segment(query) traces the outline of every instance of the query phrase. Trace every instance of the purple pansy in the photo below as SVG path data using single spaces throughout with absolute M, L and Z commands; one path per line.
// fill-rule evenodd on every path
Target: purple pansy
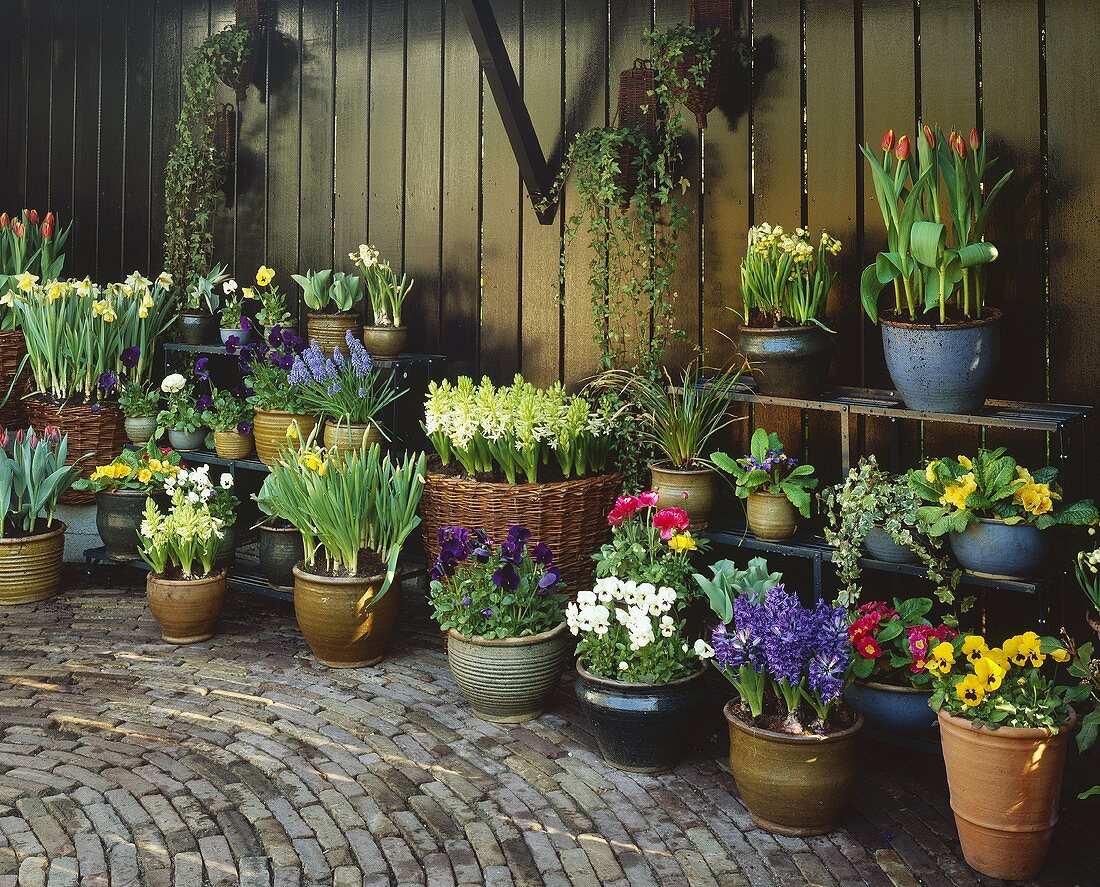
M 240 421 L 237 426 L 237 431 L 239 435 L 246 436 L 252 433 L 252 425 L 247 421 Z
M 209 409 L 213 405 L 213 401 L 209 394 L 203 393 L 196 400 L 195 407 L 198 412 L 202 412 Z
M 126 348 L 122 351 L 120 359 L 123 366 L 129 369 L 135 368 L 138 364 L 140 359 L 141 351 L 140 346 L 134 345 Z

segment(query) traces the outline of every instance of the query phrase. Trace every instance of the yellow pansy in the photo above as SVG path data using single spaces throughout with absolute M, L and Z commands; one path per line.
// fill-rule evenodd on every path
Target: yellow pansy
M 1060 663 L 1064 663 L 1069 661 L 1071 657 L 1068 651 L 1062 647 L 1058 647 L 1050 652 L 1050 658 L 1056 662 Z
M 939 501 L 944 505 L 951 505 L 960 510 L 965 509 L 966 501 L 970 494 L 977 490 L 977 482 L 972 472 L 958 478 L 956 482 L 945 487 L 944 492 Z
M 242 291 L 243 296 L 245 299 L 252 300 L 256 299 L 256 293 L 254 289 L 250 287 L 244 287 Z
M 933 648 L 926 666 L 928 672 L 941 677 L 949 673 L 955 661 L 953 644 L 945 641 Z
M 39 280 L 38 276 L 25 271 L 16 276 L 17 284 L 19 290 L 26 293 L 31 291 L 33 287 Z
M 691 534 L 686 532 L 674 535 L 668 542 L 668 545 L 671 550 L 679 553 L 697 550 L 697 546 L 695 541 Z
M 1006 639 L 1003 646 L 1004 652 L 1012 664 L 1019 666 L 1041 666 L 1046 657 L 1040 651 L 1040 640 L 1038 635 L 1032 631 Z
M 968 635 L 964 640 L 962 646 L 962 652 L 970 662 L 975 662 L 983 658 L 988 652 L 988 647 L 983 636 L 977 635 Z
M 992 692 L 999 688 L 1005 675 L 1005 669 L 991 659 L 986 658 L 978 661 L 974 664 L 974 676 L 981 682 L 986 692 Z
M 957 462 L 970 472 L 973 468 L 973 465 L 971 459 L 964 455 L 957 456 Z
M 986 650 L 983 658 L 988 659 L 996 663 L 1006 672 L 1011 668 L 1011 662 L 1003 649 L 994 647 Z
M 957 683 L 955 687 L 956 694 L 965 707 L 972 708 L 980 704 L 985 696 L 986 690 L 981 680 L 975 674 L 968 674 Z
M 147 468 L 139 469 L 137 477 L 139 482 L 143 483 L 148 483 L 152 477 L 152 472 Z
M 275 270 L 265 265 L 262 265 L 258 270 L 256 274 L 256 284 L 262 287 L 266 287 L 275 278 Z

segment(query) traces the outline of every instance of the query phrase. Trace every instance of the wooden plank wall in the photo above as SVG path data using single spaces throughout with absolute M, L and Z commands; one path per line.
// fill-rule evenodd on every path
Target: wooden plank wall
M 858 273 L 881 244 L 881 219 L 856 143 L 878 141 L 885 127 L 913 134 L 918 116 L 967 131 L 974 122 L 988 130 L 995 152 L 1017 168 L 990 234 L 1002 251 L 992 274 L 992 292 L 1007 313 L 1005 358 L 995 393 L 1005 397 L 1093 402 L 1100 380 L 1094 318 L 1100 298 L 1100 265 L 1095 260 L 1100 179 L 1093 157 L 1100 0 L 1048 3 L 1037 0 L 773 0 L 743 4 L 742 19 L 753 44 L 751 69 L 731 77 L 704 133 L 690 123 L 684 152 L 692 217 L 681 254 L 678 313 L 691 346 L 703 347 L 712 364 L 730 358 L 745 226 L 761 221 L 828 229 L 845 243 L 840 283 L 831 296 L 830 319 L 839 331 L 833 378 L 851 384 L 886 385 L 879 336 L 858 311 Z M 363 240 L 376 243 L 417 280 L 410 316 L 413 348 L 446 352 L 454 371 L 580 382 L 593 370 L 595 357 L 587 292 L 587 244 L 562 247 L 562 217 L 542 227 L 533 214 L 459 8 L 449 0 L 267 0 L 264 56 L 238 113 L 239 135 L 233 177 L 215 223 L 219 257 L 244 277 L 262 261 L 277 267 L 286 285 L 291 270 L 348 265 L 347 252 Z M 49 206 L 74 223 L 71 271 L 108 280 L 136 268 L 159 271 L 164 211 L 161 174 L 175 124 L 181 62 L 204 37 L 233 19 L 232 0 L 1 0 L 0 207 Z M 688 0 L 496 0 L 500 24 L 545 150 L 560 157 L 565 137 L 613 118 L 618 72 L 642 51 L 642 29 L 686 19 Z M 808 455 L 832 471 L 839 465 L 831 422 L 760 409 L 758 417 L 811 447 Z M 931 428 L 906 430 L 905 458 L 976 444 L 975 433 L 949 436 Z M 997 437 L 1040 459 L 1049 442 L 1035 436 Z M 884 428 L 871 422 L 861 431 L 869 449 L 884 451 Z M 568 213 L 577 195 L 567 187 L 564 208 Z

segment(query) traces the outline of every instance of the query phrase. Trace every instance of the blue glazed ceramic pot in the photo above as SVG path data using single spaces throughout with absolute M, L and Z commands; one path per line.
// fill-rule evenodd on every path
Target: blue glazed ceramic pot
M 170 446 L 177 451 L 190 451 L 199 450 L 203 448 L 206 436 L 206 428 L 200 428 L 193 432 L 171 429 L 168 430 L 168 438 Z
M 748 360 L 759 393 L 768 396 L 805 398 L 817 395 L 826 383 L 830 360 L 835 346 L 835 337 L 816 326 L 767 328 L 741 327 L 738 350 Z
M 864 547 L 869 555 L 877 560 L 893 563 L 908 563 L 916 561 L 918 557 L 912 550 L 905 546 L 897 544 L 882 527 L 875 526 L 867 534 L 864 540 Z
M 880 323 L 886 362 L 892 381 L 908 409 L 928 412 L 964 414 L 975 412 L 982 406 L 999 364 L 1001 346 L 1000 323 L 1002 314 L 994 309 L 989 317 L 970 322 L 943 326 L 882 319 Z
M 979 523 L 971 525 L 963 533 L 949 533 L 952 551 L 961 566 L 972 574 L 990 578 L 1029 578 L 1039 573 L 1045 564 L 1049 550 L 1049 542 L 1041 530 L 1029 524 L 1009 525 L 998 519 L 981 519 Z
M 582 709 L 590 719 L 603 757 L 618 769 L 634 772 L 660 772 L 676 766 L 682 756 L 687 738 L 696 721 L 694 715 L 703 695 L 704 686 L 701 679 L 706 666 L 702 666 L 694 675 L 665 684 L 636 684 L 594 676 L 578 662 L 577 669 L 576 695 Z
M 894 686 L 868 681 L 855 681 L 845 689 L 845 699 L 860 711 L 868 727 L 896 734 L 909 734 L 929 729 L 937 723 L 937 715 L 928 704 L 932 691 L 915 688 Z

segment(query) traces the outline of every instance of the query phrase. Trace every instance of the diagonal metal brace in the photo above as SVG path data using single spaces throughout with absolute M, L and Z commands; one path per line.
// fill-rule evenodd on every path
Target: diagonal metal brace
M 550 198 L 555 176 L 550 170 L 523 97 L 522 91 L 502 37 L 490 0 L 458 0 L 479 54 L 481 68 L 487 80 L 519 167 L 521 177 L 536 208 L 536 213 L 540 223 L 546 225 L 552 224 L 556 211 L 556 199 L 543 211 L 536 207 L 545 199 Z

